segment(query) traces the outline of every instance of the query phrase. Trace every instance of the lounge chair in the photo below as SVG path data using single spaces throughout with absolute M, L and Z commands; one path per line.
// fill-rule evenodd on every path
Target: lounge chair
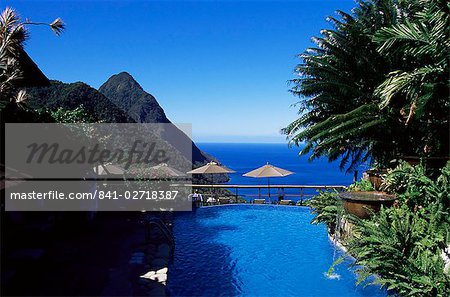
M 292 200 L 280 200 L 279 203 L 281 205 L 292 205 L 294 204 Z
M 230 204 L 230 199 L 225 197 L 221 197 L 220 199 L 219 197 L 219 204 Z
M 255 204 L 265 204 L 266 203 L 265 199 L 254 199 L 253 202 Z
M 216 204 L 217 200 L 213 197 L 209 197 L 206 201 L 207 206 L 208 205 L 211 205 Z

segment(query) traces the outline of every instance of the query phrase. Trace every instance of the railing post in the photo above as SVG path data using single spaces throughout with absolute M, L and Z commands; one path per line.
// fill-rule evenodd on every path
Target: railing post
M 300 200 L 301 198 L 300 202 L 301 200 L 300 205 L 303 206 L 303 188 L 300 188 Z

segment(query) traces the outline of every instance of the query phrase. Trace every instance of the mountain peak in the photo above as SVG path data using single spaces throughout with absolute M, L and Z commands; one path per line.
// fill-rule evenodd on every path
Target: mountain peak
M 35 63 L 27 53 L 21 48 L 18 52 L 19 67 L 22 73 L 21 77 L 16 81 L 16 87 L 36 87 L 49 86 L 51 81 L 46 77 Z
M 123 71 L 119 73 L 111 76 L 112 79 L 113 77 L 123 79 L 127 79 L 135 81 L 135 80 L 131 74 L 125 71 Z
M 190 157 L 194 163 L 203 163 L 213 159 L 204 153 L 194 144 L 190 138 L 169 121 L 162 108 L 154 97 L 145 91 L 134 79 L 128 72 L 122 72 L 110 77 L 98 90 L 115 105 L 125 112 L 137 123 L 163 123 L 168 124 L 161 128 L 160 135 L 173 146 L 181 151 L 185 151 L 185 144 L 189 142 L 192 143 L 192 155 Z
M 169 122 L 163 110 L 155 98 L 144 90 L 134 78 L 128 72 L 121 72 L 110 77 L 99 89 L 99 91 L 113 102 L 117 106 L 127 113 L 138 123 L 165 123 Z
M 143 89 L 140 85 L 134 78 L 132 75 L 127 72 L 124 71 L 117 74 L 113 75 L 106 81 L 104 85 L 108 84 L 111 85 L 116 85 L 117 87 L 130 88 L 137 88 L 143 91 Z

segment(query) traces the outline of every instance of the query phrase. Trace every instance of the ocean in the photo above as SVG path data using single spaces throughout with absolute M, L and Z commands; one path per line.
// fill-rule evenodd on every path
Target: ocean
M 299 147 L 288 148 L 287 144 L 279 143 L 274 144 L 260 143 L 197 143 L 200 149 L 214 156 L 223 164 L 236 172 L 229 175 L 230 179 L 229 184 L 242 184 L 246 185 L 261 184 L 267 184 L 267 178 L 252 178 L 241 176 L 245 173 L 261 166 L 268 162 L 273 165 L 293 172 L 295 173 L 289 176 L 269 179 L 271 184 L 317 185 L 343 185 L 347 186 L 353 182 L 353 174 L 347 174 L 339 169 L 339 161 L 329 163 L 326 158 L 317 159 L 311 162 L 309 161 L 307 156 L 298 156 Z M 240 189 L 239 194 L 249 198 L 258 193 L 256 189 L 250 190 L 244 190 Z M 299 189 L 286 189 L 285 194 L 298 194 Z M 315 193 L 314 189 L 309 191 L 305 190 L 305 194 L 311 195 Z M 272 197 L 276 196 L 276 189 L 272 189 Z M 293 197 L 288 199 L 296 200 L 299 198 Z

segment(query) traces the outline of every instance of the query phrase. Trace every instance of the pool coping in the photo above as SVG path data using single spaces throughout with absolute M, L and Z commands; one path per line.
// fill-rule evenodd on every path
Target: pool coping
M 249 204 L 243 203 L 234 203 L 232 204 L 212 205 L 202 206 L 197 208 L 197 209 L 208 208 L 218 207 L 235 206 L 246 206 L 265 207 L 281 207 L 300 208 L 310 208 L 309 206 L 305 205 L 289 205 L 269 204 L 257 204 L 247 203 Z

